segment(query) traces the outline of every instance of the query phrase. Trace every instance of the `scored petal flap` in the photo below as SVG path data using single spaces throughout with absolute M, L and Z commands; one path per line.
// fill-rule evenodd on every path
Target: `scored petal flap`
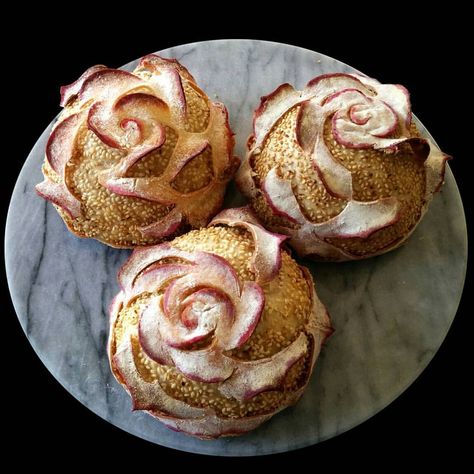
M 305 355 L 307 348 L 307 343 L 305 335 L 301 334 L 296 341 L 273 357 L 252 362 L 243 362 L 238 364 L 233 377 L 220 385 L 219 391 L 228 397 L 232 397 L 243 400 L 247 400 L 255 396 L 264 391 L 278 388 L 291 366 Z
M 254 240 L 255 250 L 253 256 L 253 266 L 258 282 L 266 282 L 273 279 L 280 269 L 281 261 L 280 247 L 287 238 L 287 236 L 272 233 L 263 228 L 248 206 L 242 208 L 226 209 L 213 218 L 210 225 L 223 224 L 231 226 L 240 226 L 245 228 L 251 233 Z

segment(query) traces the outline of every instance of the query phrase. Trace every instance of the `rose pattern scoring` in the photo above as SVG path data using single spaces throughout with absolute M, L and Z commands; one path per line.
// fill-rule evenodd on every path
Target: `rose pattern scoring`
M 227 111 L 224 105 L 208 100 L 203 92 L 198 89 L 193 78 L 186 69 L 174 60 L 164 59 L 154 54 L 142 58 L 135 73 L 95 66 L 89 69 L 74 83 L 61 89 L 61 106 L 68 106 L 52 133 L 46 146 L 46 158 L 50 167 L 59 177 L 59 183 L 47 177 L 36 188 L 38 193 L 60 207 L 73 219 L 81 215 L 81 203 L 68 186 L 66 179 L 67 166 L 77 149 L 78 133 L 86 125 L 106 145 L 124 152 L 123 158 L 114 166 L 101 174 L 98 182 L 112 193 L 154 201 L 172 207 L 171 211 L 162 219 L 139 229 L 143 234 L 162 238 L 172 234 L 184 220 L 193 227 L 204 226 L 221 205 L 225 187 L 238 160 L 231 155 L 234 141 L 229 125 Z M 208 148 L 212 151 L 212 178 L 206 186 L 191 193 L 181 193 L 171 185 L 184 166 Z M 178 140 L 168 164 L 162 175 L 138 178 L 127 177 L 126 173 L 134 164 L 162 146 L 166 139 L 166 126 L 178 133 Z M 209 121 L 205 131 L 191 132 L 186 129 L 187 105 L 183 85 L 183 79 L 206 100 L 209 111 Z
M 307 330 L 311 338 L 303 332 L 289 345 L 270 357 L 248 361 L 234 358 L 227 352 L 243 345 L 253 334 L 265 305 L 263 285 L 275 277 L 281 266 L 280 246 L 286 237 L 266 231 L 247 208 L 223 210 L 210 225 L 225 224 L 231 226 L 243 226 L 252 234 L 255 244 L 252 266 L 256 281 L 241 281 L 230 264 L 222 257 L 203 251 L 186 252 L 166 243 L 147 248 L 136 249 L 119 273 L 121 291 L 114 300 L 111 311 L 111 334 L 116 319 L 122 309 L 141 295 L 148 295 L 141 305 L 138 326 L 138 338 L 141 349 L 155 362 L 174 367 L 189 379 L 218 385 L 218 389 L 223 396 L 245 401 L 264 391 L 277 389 L 290 368 L 312 350 L 313 364 L 322 342 L 330 332 L 330 323 L 325 309 L 312 289 L 313 311 Z M 170 426 L 200 436 L 217 436 L 249 430 L 266 420 L 271 414 L 255 416 L 240 420 L 219 418 L 210 408 L 192 407 L 167 395 L 158 383 L 146 383 L 137 371 L 131 338 L 125 338 L 117 349 L 109 348 L 112 366 L 118 379 L 126 385 L 132 397 L 135 409 L 146 409 Z M 313 286 L 311 278 L 305 273 L 309 285 Z M 295 395 L 296 399 L 302 394 L 302 389 Z
M 444 178 L 445 161 L 450 158 L 440 151 L 431 141 L 411 136 L 410 129 L 412 118 L 410 101 L 408 91 L 401 85 L 381 84 L 375 80 L 361 75 L 336 73 L 319 76 L 310 81 L 303 91 L 298 91 L 288 84 L 284 84 L 262 99 L 261 106 L 255 111 L 253 135 L 249 141 L 249 151 L 247 159 L 241 166 L 237 176 L 238 185 L 247 197 L 253 198 L 262 193 L 274 214 L 283 218 L 291 225 L 278 227 L 278 231 L 290 236 L 290 242 L 302 255 L 313 254 L 337 260 L 353 259 L 357 257 L 327 242 L 325 238 L 336 237 L 342 238 L 359 237 L 364 238 L 381 229 L 395 223 L 399 219 L 400 203 L 395 197 L 380 198 L 374 201 L 358 201 L 353 198 L 352 173 L 336 158 L 332 155 L 324 140 L 324 124 L 330 118 L 332 134 L 337 142 L 347 148 L 362 149 L 372 148 L 382 150 L 388 154 L 395 152 L 402 143 L 408 143 L 418 158 L 423 161 L 426 174 L 425 209 L 432 196 L 440 187 Z M 266 138 L 279 119 L 294 106 L 300 106 L 294 132 L 296 141 L 304 152 L 308 153 L 319 180 L 330 195 L 345 200 L 347 204 L 340 214 L 324 222 L 316 223 L 309 221 L 301 210 L 290 181 L 279 177 L 276 166 L 262 179 L 260 190 L 256 185 L 252 165 L 253 157 L 260 152 Z

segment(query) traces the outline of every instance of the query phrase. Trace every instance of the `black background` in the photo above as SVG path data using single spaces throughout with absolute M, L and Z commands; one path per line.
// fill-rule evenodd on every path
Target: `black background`
M 59 111 L 59 86 L 73 81 L 89 66 L 100 62 L 115 68 L 145 54 L 180 44 L 209 39 L 232 38 L 259 38 L 302 46 L 339 59 L 384 82 L 404 84 L 411 93 L 413 110 L 436 139 L 442 150 L 454 156 L 450 164 L 460 188 L 466 210 L 469 217 L 470 172 L 472 125 L 472 74 L 463 69 L 469 56 L 466 45 L 469 33 L 464 24 L 466 11 L 438 11 L 432 6 L 429 13 L 414 14 L 393 7 L 392 13 L 365 5 L 372 15 L 359 7 L 340 18 L 343 8 L 336 5 L 327 13 L 316 9 L 302 12 L 301 5 L 287 5 L 274 20 L 266 15 L 258 17 L 248 7 L 225 4 L 220 18 L 204 20 L 202 13 L 177 4 L 165 11 L 161 6 L 130 5 L 126 8 L 117 5 L 118 17 L 91 15 L 91 7 L 75 5 L 74 10 L 32 11 L 12 14 L 8 20 L 11 30 L 4 42 L 6 58 L 2 70 L 5 83 L 3 92 L 4 124 L 2 132 L 2 201 L 5 211 L 18 173 L 31 148 L 44 129 Z M 468 280 L 458 314 L 445 341 L 429 366 L 407 391 L 380 413 L 356 428 L 324 443 L 290 453 L 255 459 L 220 459 L 187 454 L 160 447 L 134 437 L 105 422 L 80 404 L 55 381 L 32 350 L 18 323 L 6 288 L 2 301 L 2 315 L 7 324 L 3 326 L 2 340 L 9 342 L 2 364 L 3 432 L 7 433 L 12 457 L 21 463 L 32 461 L 39 466 L 93 467 L 97 458 L 109 463 L 152 460 L 157 470 L 166 461 L 179 462 L 180 468 L 219 462 L 234 466 L 269 466 L 273 463 L 310 461 L 315 469 L 327 462 L 334 469 L 343 466 L 381 467 L 380 455 L 393 467 L 415 461 L 448 461 L 452 466 L 465 460 L 473 426 L 466 419 L 472 414 L 469 381 L 472 376 L 471 334 L 468 330 Z M 25 457 L 12 454 L 16 446 L 25 447 Z

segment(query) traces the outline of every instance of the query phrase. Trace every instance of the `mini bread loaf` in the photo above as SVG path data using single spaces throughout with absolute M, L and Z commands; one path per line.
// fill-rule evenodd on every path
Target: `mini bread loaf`
M 227 182 L 231 179 L 239 163 L 232 153 L 234 141 L 229 125 L 227 111 L 223 104 L 212 102 L 196 84 L 190 73 L 176 61 L 150 55 L 143 58 L 132 73 L 100 66 L 91 67 L 74 83 L 61 88 L 61 104 L 64 108 L 47 143 L 43 172 L 45 180 L 36 187 L 38 194 L 54 204 L 69 229 L 78 236 L 94 238 L 114 247 L 131 247 L 162 242 L 189 229 L 204 226 L 220 210 Z
M 412 118 L 409 94 L 403 86 L 381 84 L 377 81 L 358 74 L 328 74 L 312 79 L 302 92 L 285 83 L 263 99 L 254 116 L 253 133 L 248 141 L 248 156 L 238 172 L 237 181 L 261 221 L 270 229 L 290 236 L 289 243 L 300 255 L 335 261 L 365 258 L 386 252 L 399 246 L 412 233 L 444 179 L 445 163 L 448 158 L 430 141 L 420 137 Z
M 224 210 L 211 223 L 209 227 L 192 231 L 167 243 L 135 250 L 118 274 L 121 290 L 112 303 L 109 348 L 110 363 L 115 376 L 131 395 L 134 410 L 145 410 L 172 429 L 202 438 L 213 438 L 240 434 L 255 428 L 281 410 L 297 401 L 304 391 L 322 344 L 332 330 L 327 311 L 316 295 L 312 279 L 308 271 L 296 263 L 280 246 L 285 237 L 266 231 L 246 208 Z

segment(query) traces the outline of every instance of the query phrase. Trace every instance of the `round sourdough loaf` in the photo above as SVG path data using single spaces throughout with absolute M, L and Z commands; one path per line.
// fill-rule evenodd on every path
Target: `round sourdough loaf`
M 383 253 L 397 247 L 412 233 L 444 179 L 445 162 L 449 157 L 441 152 L 431 141 L 421 138 L 412 119 L 409 95 L 403 86 L 381 84 L 377 81 L 358 74 L 328 74 L 312 79 L 301 92 L 286 83 L 263 99 L 254 116 L 253 134 L 249 137 L 247 160 L 241 165 L 237 177 L 238 184 L 262 222 L 270 229 L 290 236 L 289 242 L 300 255 L 335 261 L 359 259 Z
M 78 236 L 94 238 L 114 247 L 131 247 L 161 242 L 189 229 L 202 227 L 220 210 L 226 186 L 233 175 L 240 161 L 232 155 L 234 140 L 229 126 L 227 111 L 223 104 L 212 102 L 196 84 L 190 73 L 176 61 L 150 55 L 143 58 L 133 73 L 99 66 L 91 67 L 75 82 L 61 89 L 61 104 L 64 108 L 49 138 L 43 169 L 45 180 L 36 187 L 38 193 L 55 205 L 69 229 Z
M 308 271 L 296 263 L 285 250 L 279 249 L 284 237 L 267 232 L 246 208 L 224 210 L 211 223 L 210 227 L 192 231 L 169 242 L 152 247 L 136 250 L 122 268 L 119 275 L 121 290 L 112 304 L 109 346 L 110 363 L 115 376 L 131 395 L 134 410 L 145 410 L 171 428 L 202 438 L 214 438 L 247 432 L 298 400 L 304 391 L 323 342 L 332 331 L 327 311 L 316 295 L 312 279 Z

